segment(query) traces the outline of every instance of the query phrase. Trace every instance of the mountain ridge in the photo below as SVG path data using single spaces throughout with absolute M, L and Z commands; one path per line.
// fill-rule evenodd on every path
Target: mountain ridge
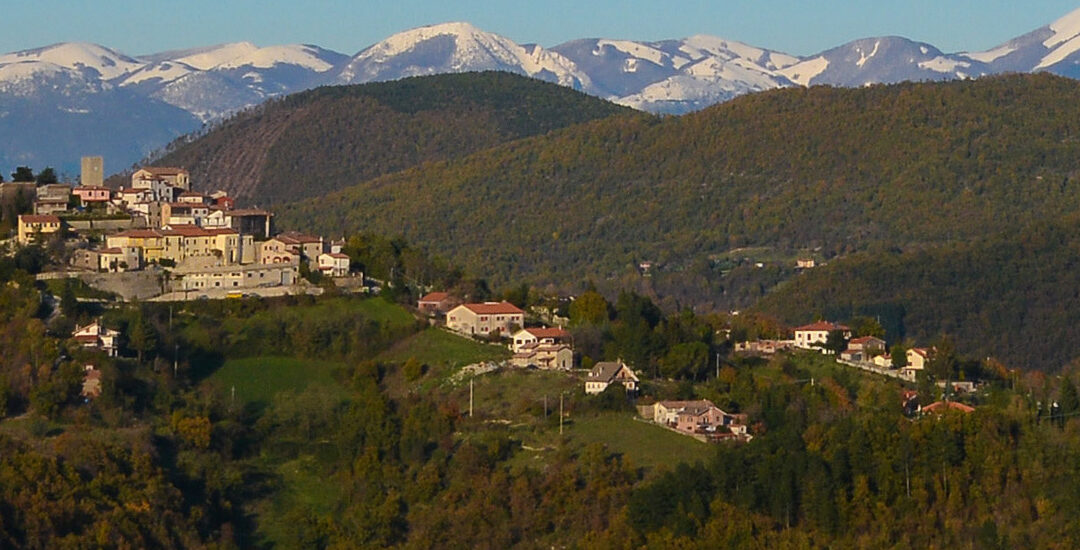
M 5 117 L 15 106 L 36 105 L 16 100 L 34 96 L 60 95 L 59 102 L 110 103 L 109 113 L 128 112 L 127 119 L 117 122 L 92 109 L 79 107 L 56 119 L 60 126 L 101 126 L 102 134 L 81 142 L 82 147 L 47 147 L 39 152 L 14 145 L 0 150 L 0 166 L 14 163 L 53 164 L 74 170 L 79 156 L 109 151 L 108 163 L 116 170 L 151 153 L 142 140 L 109 129 L 114 125 L 153 124 L 166 104 L 187 113 L 185 122 L 172 113 L 166 126 L 183 134 L 272 98 L 328 84 L 362 83 L 449 72 L 503 70 L 553 82 L 634 108 L 655 113 L 682 114 L 745 94 L 792 86 L 828 85 L 849 87 L 905 81 L 960 79 L 1015 72 L 1047 72 L 1080 79 L 1080 8 L 1044 26 L 983 52 L 944 53 L 932 45 L 898 37 L 872 37 L 855 40 L 803 58 L 724 38 L 702 35 L 653 42 L 596 38 L 572 40 L 552 47 L 519 43 L 464 22 L 430 25 L 399 32 L 350 56 L 311 45 L 298 44 L 260 47 L 243 41 L 133 57 L 92 43 L 63 43 L 0 55 L 0 133 L 37 131 L 12 125 Z M 17 113 L 20 120 L 42 115 L 38 112 Z

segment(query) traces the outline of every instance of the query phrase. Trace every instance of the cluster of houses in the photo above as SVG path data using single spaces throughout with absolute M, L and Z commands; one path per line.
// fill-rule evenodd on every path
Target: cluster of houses
M 790 340 L 760 340 L 735 343 L 735 352 L 758 354 L 770 354 L 798 349 L 828 352 L 825 346 L 831 333 L 837 332 L 842 334 L 847 344 L 846 349 L 839 353 L 838 358 L 841 362 L 885 370 L 894 368 L 893 358 L 889 353 L 884 340 L 874 336 L 867 336 L 852 338 L 851 328 L 843 324 L 827 321 L 819 321 L 793 329 L 794 337 Z M 915 381 L 919 373 L 925 369 L 933 352 L 933 348 L 913 347 L 905 351 L 904 366 L 896 370 L 896 377 L 911 382 Z M 970 391 L 970 383 L 957 383 L 959 391 Z
M 82 178 L 79 185 L 54 184 L 28 187 L 35 193 L 34 214 L 19 215 L 17 239 L 23 245 L 69 231 L 102 233 L 102 244 L 77 250 L 71 259 L 72 267 L 99 272 L 118 272 L 140 270 L 152 264 L 172 269 L 172 291 L 191 291 L 292 285 L 299 280 L 301 262 L 330 278 L 350 276 L 350 259 L 341 250 L 344 242 L 327 242 L 320 236 L 295 233 L 272 234 L 272 212 L 259 209 L 238 209 L 234 199 L 222 190 L 206 194 L 192 190 L 190 173 L 181 167 L 143 167 L 132 174 L 129 187 L 114 190 L 102 185 L 100 157 L 84 157 Z
M 693 436 L 705 441 L 714 441 L 731 440 L 748 441 L 752 438 L 747 429 L 747 415 L 726 413 L 709 400 L 696 400 L 692 401 L 658 401 L 650 405 L 639 406 L 639 413 L 644 417 L 658 424 L 681 433 Z

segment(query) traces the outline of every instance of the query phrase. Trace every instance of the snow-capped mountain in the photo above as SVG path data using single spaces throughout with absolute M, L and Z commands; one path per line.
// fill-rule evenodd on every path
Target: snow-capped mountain
M 574 62 L 592 81 L 594 88 L 588 91 L 622 104 L 654 112 L 679 113 L 699 109 L 744 93 L 765 90 L 792 84 L 777 70 L 798 62 L 798 58 L 719 38 L 699 35 L 685 39 L 654 42 L 594 39 L 576 40 L 551 48 Z
M 504 37 L 481 30 L 468 23 L 457 22 L 422 27 L 396 34 L 361 51 L 344 66 L 332 82 L 340 84 L 354 84 L 398 79 L 410 76 L 492 70 L 513 72 L 586 91 L 592 90 L 592 85 L 587 76 L 578 70 L 575 64 L 559 54 L 536 45 L 519 45 Z
M 822 84 L 837 86 L 860 86 L 876 83 L 891 83 L 905 81 L 931 81 L 984 76 L 990 72 L 984 63 L 966 56 L 955 54 L 945 54 L 930 44 L 920 43 L 899 37 L 877 37 L 857 40 L 804 59 L 779 71 L 793 82 L 803 86 Z
M 1045 71 L 1080 79 L 1080 9 L 1050 24 L 983 52 L 944 53 L 932 45 L 897 37 L 867 37 L 803 58 L 738 42 L 704 35 L 654 42 L 602 39 L 575 40 L 548 48 L 532 44 L 523 45 L 465 23 L 444 23 L 401 32 L 349 56 L 310 45 L 258 46 L 245 42 L 135 56 L 130 56 L 96 44 L 66 43 L 0 55 L 0 167 L 23 163 L 74 169 L 82 154 L 107 154 L 111 168 L 126 166 L 179 135 L 270 98 L 328 84 L 354 84 L 441 73 L 492 70 L 508 71 L 564 85 L 629 106 L 653 112 L 684 113 L 747 93 L 783 87 L 816 85 L 853 86 L 909 80 L 942 80 L 1014 72 Z

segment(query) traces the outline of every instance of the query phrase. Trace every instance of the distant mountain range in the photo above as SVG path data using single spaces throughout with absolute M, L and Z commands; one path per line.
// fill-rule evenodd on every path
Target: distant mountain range
M 966 78 L 1009 72 L 1049 72 L 1074 78 L 1080 77 L 1080 9 L 1054 22 L 984 52 L 944 53 L 932 45 L 897 37 L 864 38 L 808 57 L 799 57 L 707 35 L 655 42 L 596 39 L 575 40 L 549 48 L 520 44 L 465 23 L 447 23 L 401 32 L 350 56 L 309 45 L 258 47 L 247 42 L 132 57 L 95 44 L 67 43 L 0 55 L 0 167 L 52 165 L 73 172 L 83 154 L 104 154 L 109 171 L 121 170 L 176 137 L 268 99 L 324 85 L 362 83 L 441 73 L 504 70 L 560 84 L 628 106 L 656 113 L 685 113 L 750 92 L 793 86 L 827 85 L 852 87 L 878 83 Z

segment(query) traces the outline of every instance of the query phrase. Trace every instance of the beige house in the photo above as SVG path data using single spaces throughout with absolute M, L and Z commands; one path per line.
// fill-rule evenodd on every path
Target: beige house
M 160 182 L 169 186 L 185 190 L 190 190 L 190 174 L 185 168 L 169 167 L 144 167 L 131 175 L 132 187 L 139 188 L 138 182 L 144 182 L 155 181 Z
M 108 272 L 121 272 L 138 269 L 142 266 L 141 251 L 138 247 L 116 247 L 102 249 L 98 251 L 98 270 Z
M 585 394 L 597 394 L 603 392 L 610 384 L 619 383 L 625 387 L 627 394 L 636 392 L 639 379 L 627 365 L 620 361 L 615 362 L 600 362 L 595 365 L 586 378 L 585 389 Z
M 839 324 L 826 321 L 820 321 L 810 324 L 795 328 L 795 346 L 804 349 L 815 349 L 826 343 L 828 338 L 829 333 L 835 330 L 839 330 L 843 332 L 845 338 L 850 338 L 851 334 L 849 327 Z
M 67 211 L 72 189 L 70 185 L 64 184 L 47 184 L 40 186 L 37 190 L 37 197 L 34 203 L 34 213 L 40 215 L 51 214 Z
M 452 307 L 454 302 L 449 293 L 443 292 L 430 292 L 418 300 L 417 306 L 419 311 L 432 315 L 439 314 L 446 314 Z
M 522 351 L 523 347 L 541 344 L 551 345 L 558 344 L 571 344 L 571 336 L 569 332 L 561 328 L 546 328 L 534 327 L 520 330 L 512 336 L 511 350 L 516 353 Z
M 543 344 L 533 343 L 521 347 L 511 358 L 511 364 L 520 367 L 535 367 L 543 369 L 551 369 L 570 370 L 573 366 L 573 351 L 569 345 L 563 344 Z
M 178 225 L 185 225 L 204 226 L 204 220 L 210 215 L 210 210 L 208 206 L 198 203 L 177 202 L 173 203 L 166 202 L 161 204 L 161 226 L 164 227 Z
M 45 238 L 62 230 L 62 223 L 59 217 L 52 215 L 19 215 L 18 220 L 17 239 L 19 243 L 25 245 L 35 241 L 41 238 Z
M 691 408 L 706 408 L 715 406 L 710 400 L 694 400 L 692 401 L 658 401 L 652 405 L 651 420 L 657 423 L 672 426 L 676 424 L 678 414 L 682 411 Z
M 318 256 L 318 269 L 325 275 L 332 277 L 344 277 L 348 275 L 350 270 L 350 260 L 349 256 L 339 253 L 323 253 Z
M 446 326 L 451 330 L 467 335 L 475 335 L 486 336 L 496 332 L 503 335 L 509 334 L 512 325 L 518 327 L 522 326 L 524 322 L 524 312 L 512 304 L 505 302 L 470 303 L 458 306 L 448 312 Z

